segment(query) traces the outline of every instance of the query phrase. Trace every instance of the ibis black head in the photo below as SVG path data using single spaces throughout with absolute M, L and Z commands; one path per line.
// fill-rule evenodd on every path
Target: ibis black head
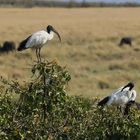
M 47 28 L 47 32 L 50 33 L 52 31 L 57 34 L 58 37 L 61 43 L 61 38 L 59 34 L 53 27 L 54 26 L 48 25 Z
M 121 91 L 122 91 L 126 88 L 128 87 L 130 91 L 131 90 L 132 90 L 134 86 L 134 83 L 130 82 L 128 84 L 123 87 Z

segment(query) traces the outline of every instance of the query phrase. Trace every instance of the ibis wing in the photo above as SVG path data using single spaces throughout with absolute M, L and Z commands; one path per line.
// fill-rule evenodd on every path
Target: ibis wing
M 40 31 L 35 33 L 30 37 L 30 38 L 27 43 L 26 46 L 26 48 L 36 47 L 40 47 L 44 45 L 46 43 L 47 39 L 47 33 L 44 31 Z
M 123 87 L 122 87 L 120 88 L 119 88 L 112 93 L 112 95 L 119 94 L 121 91 Z
M 22 41 L 21 41 L 17 50 L 20 51 L 21 51 L 27 48 L 25 47 L 26 45 L 26 44 L 30 38 L 32 36 L 30 36 L 28 37 Z

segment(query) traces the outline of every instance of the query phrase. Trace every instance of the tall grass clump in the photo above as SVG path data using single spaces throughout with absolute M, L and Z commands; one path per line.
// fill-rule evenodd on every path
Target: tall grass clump
M 9 81 L 1 78 L 0 103 L 0 139 L 10 140 L 13 139 L 48 140 L 75 140 L 98 139 L 96 140 L 105 139 L 140 139 L 140 113 L 134 109 L 131 110 L 131 116 L 125 117 L 118 111 L 111 108 L 105 108 L 105 110 L 102 110 L 96 106 L 96 99 L 88 99 L 80 97 L 72 96 L 68 96 L 66 91 L 66 87 L 71 78 L 69 73 L 64 66 L 63 68 L 54 61 L 52 62 L 48 62 L 38 63 L 32 66 L 32 76 L 31 80 L 21 85 L 17 80 Z M 12 97 L 15 96 L 19 98 L 15 101 Z

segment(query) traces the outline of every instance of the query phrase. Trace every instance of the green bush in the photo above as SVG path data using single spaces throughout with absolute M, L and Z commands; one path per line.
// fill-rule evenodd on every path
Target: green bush
M 129 118 L 121 114 L 117 109 L 113 108 L 106 108 L 102 110 L 96 106 L 96 99 L 92 100 L 81 97 L 72 96 L 68 96 L 66 92 L 66 86 L 71 78 L 68 72 L 65 67 L 61 67 L 55 62 L 46 62 L 40 63 L 34 65 L 32 69 L 32 80 L 22 85 L 16 80 L 10 82 L 1 78 L 2 84 L 1 83 L 0 106 L 0 139 L 9 140 L 29 139 L 30 140 L 88 140 L 93 139 L 98 140 L 109 139 L 113 140 L 118 139 L 140 139 L 140 113 L 134 109 L 131 110 L 131 115 Z M 13 100 L 12 96 L 17 96 L 20 98 L 16 101 Z

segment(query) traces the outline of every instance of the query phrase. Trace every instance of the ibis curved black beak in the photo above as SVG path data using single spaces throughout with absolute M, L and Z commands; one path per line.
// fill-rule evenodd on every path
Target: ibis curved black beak
M 123 87 L 121 91 L 122 91 L 126 88 L 128 87 L 130 91 L 133 89 L 134 85 L 134 83 L 130 82 L 128 84 Z
M 61 37 L 59 33 L 53 28 L 52 31 L 57 34 L 58 37 L 61 43 Z

